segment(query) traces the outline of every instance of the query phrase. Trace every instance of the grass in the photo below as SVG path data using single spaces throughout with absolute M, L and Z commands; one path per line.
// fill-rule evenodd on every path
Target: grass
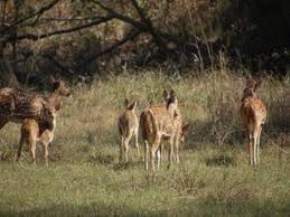
M 262 164 L 254 169 L 248 165 L 247 156 L 243 148 L 243 138 L 237 113 L 244 80 L 243 75 L 233 75 L 225 70 L 197 77 L 174 79 L 155 72 L 148 72 L 143 75 L 130 76 L 126 74 L 93 82 L 92 86 L 75 87 L 71 98 L 66 100 L 65 105 L 58 118 L 56 137 L 50 148 L 50 166 L 46 168 L 41 158 L 41 149 L 39 155 L 39 161 L 36 166 L 31 165 L 28 153 L 24 153 L 22 161 L 18 164 L 14 160 L 18 139 L 19 125 L 9 124 L 1 131 L 0 194 L 0 216 L 11 217 L 19 216 L 36 217 L 49 216 L 53 217 L 110 216 L 249 216 L 288 216 L 290 212 L 290 169 L 288 149 L 283 146 L 285 153 L 280 152 L 280 133 L 287 135 L 288 129 L 287 120 L 288 114 L 284 112 L 288 107 L 287 93 L 290 91 L 289 80 L 280 81 L 267 77 L 259 93 L 268 106 L 269 115 L 263 136 Z M 131 151 L 133 160 L 127 164 L 118 164 L 118 148 L 119 140 L 115 121 L 123 108 L 123 101 L 125 97 L 138 100 L 139 112 L 146 106 L 149 100 L 160 102 L 163 89 L 171 87 L 176 90 L 185 120 L 192 125 L 188 140 L 183 146 L 180 165 L 174 165 L 171 170 L 166 170 L 166 161 L 162 165 L 162 169 L 151 177 L 145 172 L 143 163 L 137 159 L 134 147 Z

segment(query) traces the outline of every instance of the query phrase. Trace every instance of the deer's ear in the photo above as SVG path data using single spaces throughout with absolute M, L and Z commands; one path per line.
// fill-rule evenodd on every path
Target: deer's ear
M 176 97 L 176 94 L 174 90 L 172 88 L 170 91 L 170 97 L 172 98 Z
M 255 83 L 254 91 L 256 91 L 258 87 L 259 88 L 260 87 L 262 83 L 262 79 L 260 78 L 255 79 L 256 82 Z
M 188 123 L 184 124 L 182 127 L 182 131 L 183 133 L 188 132 L 189 128 L 190 128 L 190 124 Z
M 168 91 L 166 90 L 164 90 L 163 93 L 163 97 L 165 100 L 166 102 L 170 97 L 170 95 Z
M 125 97 L 124 104 L 125 108 L 127 108 L 129 104 L 129 100 L 126 98 Z
M 57 82 L 57 78 L 56 80 L 55 77 L 52 75 L 50 75 L 48 79 L 48 82 L 51 84 L 55 84 L 53 83 Z
M 127 109 L 130 110 L 135 110 L 137 103 L 135 100 L 134 102 L 127 106 Z
M 168 95 L 170 95 L 168 100 L 167 101 L 167 107 L 169 107 L 169 105 L 173 103 L 173 104 L 177 104 L 178 103 L 176 95 L 174 90 L 172 89 L 171 88 L 170 94 Z
M 60 102 L 56 104 L 55 105 L 55 110 L 58 111 L 61 109 L 61 103 Z
M 60 81 L 56 79 L 55 78 L 54 76 L 50 75 L 48 81 L 49 84 L 51 85 L 53 90 L 54 90 L 58 89 L 60 85 Z
M 55 81 L 52 85 L 53 90 L 55 90 L 59 88 L 60 86 L 60 82 L 59 81 Z
M 253 79 L 250 77 L 249 76 L 246 80 L 246 86 L 248 87 L 253 86 L 255 82 L 254 79 Z

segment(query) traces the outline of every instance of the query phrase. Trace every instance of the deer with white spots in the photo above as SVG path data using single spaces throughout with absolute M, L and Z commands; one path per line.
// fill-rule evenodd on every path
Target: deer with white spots
M 267 110 L 265 105 L 263 101 L 257 96 L 256 92 L 257 88 L 261 85 L 261 80 L 248 79 L 246 86 L 243 92 L 243 98 L 242 96 L 240 111 L 242 120 L 246 129 L 247 135 L 249 142 L 248 146 L 250 158 L 250 165 L 256 166 L 260 161 L 260 140 L 262 129 L 266 119 L 267 114 Z
M 119 160 L 120 162 L 124 160 L 126 161 L 124 162 L 128 162 L 128 154 L 130 146 L 130 142 L 133 137 L 134 137 L 135 146 L 137 149 L 139 159 L 140 157 L 140 153 L 138 140 L 138 136 L 139 124 L 136 112 L 136 107 L 137 103 L 135 101 L 131 103 L 126 99 L 124 104 L 125 106 L 125 111 L 119 116 L 118 121 L 118 127 L 121 139 L 120 148 L 120 153 Z

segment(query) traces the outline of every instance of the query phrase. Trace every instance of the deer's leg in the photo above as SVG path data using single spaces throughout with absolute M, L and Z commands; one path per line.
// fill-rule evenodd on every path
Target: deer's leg
M 150 159 L 151 167 L 152 171 L 155 171 L 155 155 L 158 149 L 159 149 L 161 139 L 159 134 L 158 136 L 157 134 L 157 139 L 156 137 L 155 141 L 151 147 L 150 154 Z
M 124 142 L 124 146 L 125 158 L 125 162 L 128 162 L 128 157 L 129 147 L 129 143 L 132 137 L 133 133 L 133 131 L 129 131 L 129 133 L 127 137 L 125 137 Z
M 119 163 L 121 163 L 123 159 L 123 156 L 124 152 L 123 154 L 124 150 L 124 138 L 125 137 L 121 136 L 121 143 L 119 149 L 120 147 L 119 154 Z
M 254 151 L 253 149 L 253 165 L 256 166 L 257 164 L 257 139 L 256 135 L 257 137 L 256 132 L 254 136 L 254 140 L 253 145 L 254 143 L 253 147 Z
M 250 160 L 250 165 L 253 165 L 253 155 L 254 157 L 253 148 L 253 136 L 251 132 L 250 131 L 248 135 L 249 139 L 248 137 L 249 141 L 249 155 L 250 159 L 249 162 Z
M 137 148 L 138 159 L 140 159 L 141 155 L 140 156 L 140 151 L 138 139 L 138 130 L 137 128 L 134 132 L 135 147 Z
M 25 143 L 25 139 L 21 134 L 21 136 L 18 149 L 17 154 L 16 161 L 20 161 L 19 160 L 21 156 L 22 148 L 24 141 Z
M 172 162 L 174 153 L 173 154 L 174 142 L 174 137 L 171 136 L 170 139 L 170 145 L 168 155 L 168 162 L 169 160 L 168 166 L 168 170 L 171 166 Z
M 145 140 L 144 153 L 145 157 L 144 161 L 145 159 L 145 169 L 148 170 L 149 168 L 149 164 L 148 166 L 149 162 L 149 144 L 147 140 Z
M 179 137 L 176 137 L 175 142 L 175 149 L 176 161 L 178 165 L 180 161 L 179 156 Z
M 159 171 L 160 167 L 161 155 L 161 146 L 160 146 L 157 151 L 157 168 Z
M 48 168 L 48 154 L 49 156 L 48 149 L 49 143 L 47 142 L 43 142 L 42 144 L 44 148 L 44 156 L 45 164 Z
M 152 171 L 155 171 L 154 158 L 155 160 L 155 153 L 156 151 L 152 148 L 151 147 L 150 154 L 150 167 Z
M 164 146 L 163 142 L 162 142 L 159 147 L 157 151 L 157 165 L 159 170 L 161 164 L 162 158 L 162 156 L 163 144 Z
M 36 140 L 31 140 L 29 146 L 30 153 L 32 158 L 32 161 L 35 165 L 36 161 Z
M 260 161 L 260 141 L 262 129 L 262 125 L 260 125 L 259 128 L 258 132 L 257 145 L 257 163 L 261 162 Z
M 260 137 L 261 129 L 260 125 L 258 125 L 255 127 L 254 134 L 254 165 L 258 165 L 257 164 L 259 161 L 259 141 Z

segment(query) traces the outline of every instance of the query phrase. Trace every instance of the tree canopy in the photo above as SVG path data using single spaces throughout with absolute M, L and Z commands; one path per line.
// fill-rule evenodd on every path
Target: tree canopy
M 158 1 L 150 0 L 120 0 L 116 1 L 94 0 L 1 0 L 0 5 L 0 49 L 2 80 L 7 83 L 7 76 L 11 80 L 24 82 L 45 76 L 54 73 L 73 78 L 85 77 L 103 73 L 110 67 L 120 68 L 124 64 L 131 67 L 142 66 L 158 66 L 162 65 L 180 71 L 186 68 L 193 68 L 200 70 L 216 64 L 217 58 L 222 52 L 228 59 L 228 64 L 233 67 L 243 64 L 257 71 L 263 69 L 286 72 L 289 64 L 288 50 L 290 46 L 290 3 L 286 0 L 220 0 L 162 0 Z

